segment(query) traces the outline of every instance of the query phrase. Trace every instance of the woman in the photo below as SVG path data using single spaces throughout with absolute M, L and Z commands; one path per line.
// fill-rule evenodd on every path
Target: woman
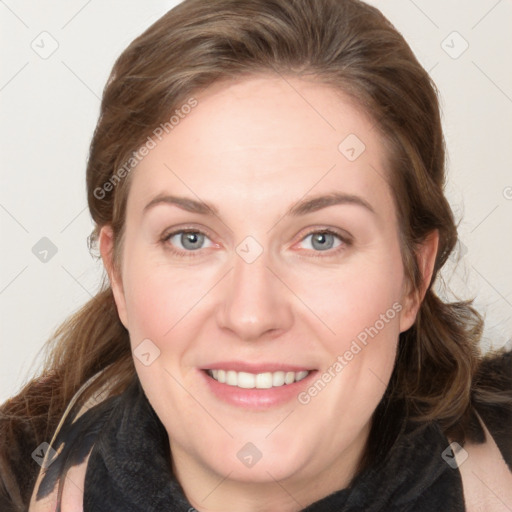
M 468 302 L 444 304 L 431 287 L 457 241 L 453 216 L 444 194 L 444 145 L 435 87 L 401 36 L 377 10 L 355 0 L 187 0 L 161 18 L 125 50 L 116 63 L 103 95 L 100 118 L 91 145 L 87 174 L 89 207 L 96 226 L 90 240 L 99 249 L 108 277 L 103 290 L 59 329 L 46 371 L 4 405 L 2 462 L 3 510 L 61 511 L 300 511 L 510 510 L 512 481 L 509 425 L 512 411 L 511 353 L 483 355 L 478 348 L 483 321 Z

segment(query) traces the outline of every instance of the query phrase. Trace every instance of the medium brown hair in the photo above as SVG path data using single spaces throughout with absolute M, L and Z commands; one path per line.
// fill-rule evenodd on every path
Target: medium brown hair
M 470 302 L 443 303 L 431 286 L 458 241 L 453 215 L 443 191 L 445 180 L 445 152 L 436 87 L 399 32 L 377 9 L 357 0 L 186 0 L 163 16 L 130 44 L 116 61 L 103 94 L 100 115 L 90 147 L 87 169 L 88 205 L 96 227 L 90 238 L 91 248 L 95 248 L 101 226 L 112 225 L 115 239 L 114 264 L 119 267 L 131 172 L 112 187 L 104 187 L 161 123 L 165 123 L 174 109 L 215 82 L 259 73 L 312 78 L 347 94 L 371 117 L 385 142 L 392 190 L 398 215 L 404 269 L 414 290 L 423 285 L 415 256 L 417 248 L 434 229 L 439 231 L 439 247 L 431 281 L 413 327 L 400 335 L 396 363 L 383 403 L 404 402 L 407 415 L 419 421 L 437 420 L 445 433 L 463 441 L 467 421 L 472 411 L 472 381 L 482 358 L 479 347 L 483 321 Z M 28 503 L 34 470 L 26 471 L 31 462 L 30 453 L 40 442 L 49 440 L 62 414 L 77 390 L 91 377 L 103 373 L 81 392 L 84 401 L 107 382 L 113 383 L 109 395 L 121 393 L 135 373 L 127 330 L 120 322 L 109 283 L 105 278 L 101 291 L 58 329 L 48 344 L 48 357 L 43 371 L 2 407 L 2 433 L 5 442 L 0 453 L 0 472 L 4 486 L 9 487 L 8 475 L 22 481 L 26 472 L 26 486 L 10 495 L 14 503 Z M 8 439 L 18 447 L 21 431 L 30 442 L 17 475 L 6 468 L 15 455 L 5 448 Z M 385 434 L 385 414 L 373 432 L 373 447 Z M 368 449 L 363 464 L 372 463 L 375 453 Z

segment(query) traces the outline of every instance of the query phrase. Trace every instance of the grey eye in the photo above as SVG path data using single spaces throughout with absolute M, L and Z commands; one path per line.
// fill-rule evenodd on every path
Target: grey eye
M 178 249 L 183 249 L 187 251 L 194 251 L 202 248 L 206 238 L 207 239 L 206 235 L 197 231 L 179 231 L 172 234 L 168 237 L 169 242 L 173 245 L 177 245 Z
M 333 233 L 319 231 L 319 232 L 310 233 L 303 240 L 311 239 L 311 247 L 307 247 L 319 251 L 323 251 L 328 250 L 333 248 L 335 239 L 341 240 L 339 236 Z M 340 242 L 336 247 L 342 243 Z

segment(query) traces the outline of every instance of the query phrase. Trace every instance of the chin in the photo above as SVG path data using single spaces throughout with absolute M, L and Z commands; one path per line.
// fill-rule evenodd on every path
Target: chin
M 264 438 L 268 431 L 263 435 L 258 436 L 262 441 L 247 441 L 252 437 L 245 435 L 243 441 L 236 440 L 232 440 L 223 447 L 219 455 L 215 454 L 204 462 L 216 473 L 224 476 L 230 474 L 229 479 L 247 483 L 262 483 L 279 481 L 288 479 L 303 471 L 315 454 L 303 451 L 305 443 L 299 443 L 303 446 L 294 446 L 281 440 L 277 442 L 270 442 Z M 304 439 L 302 435 L 297 434 L 296 439 Z

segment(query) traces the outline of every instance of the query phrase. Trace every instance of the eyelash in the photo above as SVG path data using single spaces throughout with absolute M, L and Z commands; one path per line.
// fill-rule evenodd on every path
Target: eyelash
M 348 247 L 352 246 L 352 240 L 336 231 L 331 229 L 315 229 L 310 231 L 303 236 L 300 241 L 302 241 L 309 236 L 313 234 L 326 234 L 333 235 L 339 239 L 342 243 L 337 248 L 324 251 L 313 251 L 315 254 L 311 257 L 331 257 L 337 254 Z M 199 229 L 185 228 L 165 234 L 159 241 L 172 253 L 178 256 L 188 258 L 198 257 L 199 255 L 200 249 L 195 251 L 187 251 L 177 250 L 168 243 L 173 236 L 183 233 L 198 233 L 209 238 L 209 234 Z M 326 253 L 327 255 L 323 256 L 322 253 Z

